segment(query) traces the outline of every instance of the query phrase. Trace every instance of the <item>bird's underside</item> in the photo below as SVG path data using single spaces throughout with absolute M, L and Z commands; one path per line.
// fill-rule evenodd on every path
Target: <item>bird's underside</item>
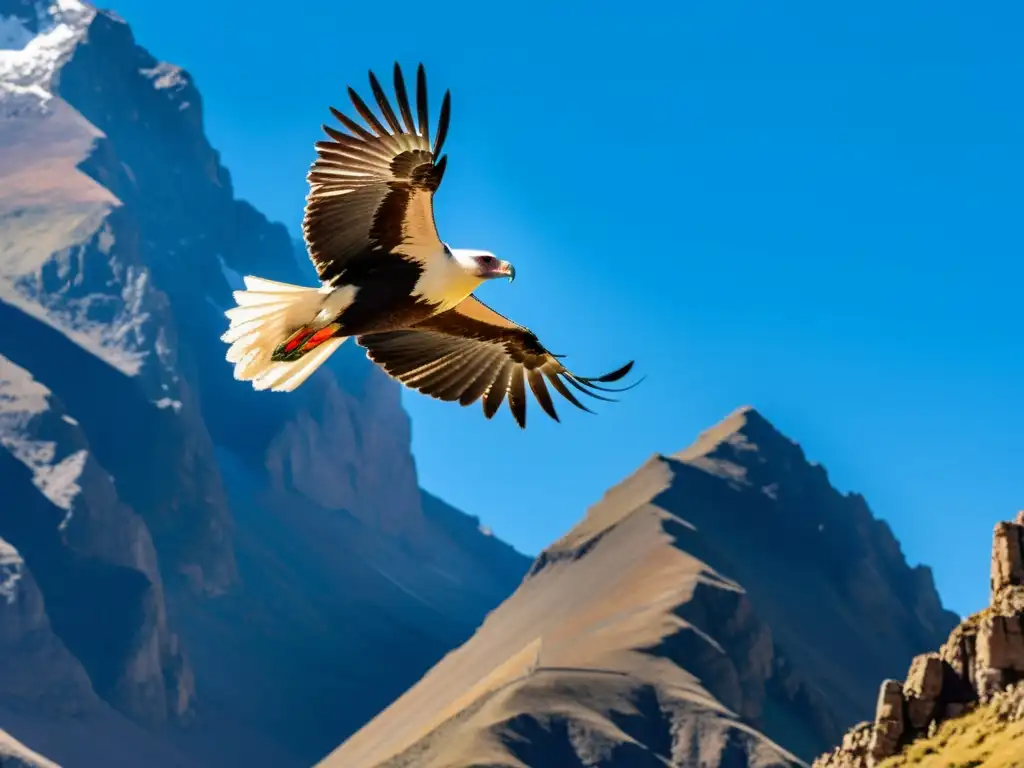
M 289 392 L 303 382 L 347 338 L 353 338 L 385 372 L 405 386 L 435 398 L 467 406 L 481 399 L 485 417 L 492 418 L 505 400 L 518 425 L 526 427 L 527 387 L 549 417 L 559 420 L 551 390 L 580 409 L 589 411 L 576 394 L 611 401 L 605 393 L 623 391 L 605 385 L 621 380 L 632 369 L 632 362 L 600 377 L 575 376 L 529 330 L 494 311 L 471 293 L 486 278 L 515 275 L 510 265 L 485 252 L 453 251 L 437 237 L 432 202 L 444 174 L 447 156 L 439 154 L 449 130 L 450 94 L 444 95 L 433 145 L 430 140 L 426 79 L 422 64 L 418 69 L 414 120 L 400 66 L 394 65 L 395 110 L 372 71 L 368 77 L 379 116 L 350 87 L 349 96 L 365 127 L 332 107 L 331 111 L 348 133 L 324 125 L 329 141 L 316 142 L 317 157 L 306 176 L 310 185 L 303 226 L 304 240 L 324 288 L 305 288 L 246 277 L 247 290 L 234 294 L 239 305 L 227 313 L 233 324 L 223 338 L 233 344 L 227 359 L 236 363 L 235 377 L 252 381 L 255 388 Z

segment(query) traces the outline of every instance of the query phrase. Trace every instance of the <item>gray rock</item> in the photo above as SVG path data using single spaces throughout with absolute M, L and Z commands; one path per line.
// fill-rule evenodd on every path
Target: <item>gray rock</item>
M 1009 586 L 1024 586 L 1024 527 L 1016 523 L 1000 522 L 995 525 L 991 567 L 991 593 L 993 597 L 1003 589 Z
M 886 680 L 881 685 L 872 734 L 869 746 L 869 754 L 874 761 L 879 761 L 898 753 L 906 726 L 903 690 L 902 682 L 894 680 Z

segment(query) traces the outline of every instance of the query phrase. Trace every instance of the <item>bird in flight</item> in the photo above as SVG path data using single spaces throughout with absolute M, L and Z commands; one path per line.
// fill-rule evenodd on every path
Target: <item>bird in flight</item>
M 245 290 L 233 293 L 237 305 L 226 312 L 231 324 L 221 339 L 231 345 L 226 354 L 236 379 L 250 381 L 256 390 L 292 391 L 305 381 L 347 338 L 353 338 L 390 377 L 421 393 L 467 406 L 481 399 L 485 417 L 491 419 L 506 399 L 518 426 L 526 427 L 527 386 L 549 417 L 559 420 L 548 385 L 576 407 L 589 411 L 573 391 L 603 400 L 613 399 L 599 393 L 628 390 L 605 385 L 622 379 L 632 369 L 633 361 L 603 376 L 588 378 L 571 373 L 531 332 L 486 306 L 472 292 L 486 280 L 515 277 L 515 267 L 488 251 L 452 248 L 438 237 L 433 214 L 433 197 L 442 180 L 448 156 L 441 154 L 450 122 L 450 91 L 444 94 L 433 145 L 430 140 L 426 79 L 422 63 L 417 70 L 415 121 L 400 66 L 394 66 L 396 113 L 372 70 L 369 79 L 379 118 L 351 87 L 347 92 L 366 128 L 331 106 L 330 111 L 349 133 L 324 125 L 328 140 L 315 142 L 317 157 L 310 168 L 302 235 L 321 282 L 319 287 L 302 287 L 246 275 Z

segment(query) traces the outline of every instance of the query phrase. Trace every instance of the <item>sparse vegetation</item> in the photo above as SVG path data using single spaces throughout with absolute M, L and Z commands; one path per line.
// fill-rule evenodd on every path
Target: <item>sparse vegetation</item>
M 879 764 L 878 768 L 901 768 L 908 765 L 917 768 L 1024 768 L 1024 721 L 1008 722 L 1001 714 L 997 705 L 981 706 L 961 717 L 945 722 L 933 736 L 915 742 L 902 753 Z

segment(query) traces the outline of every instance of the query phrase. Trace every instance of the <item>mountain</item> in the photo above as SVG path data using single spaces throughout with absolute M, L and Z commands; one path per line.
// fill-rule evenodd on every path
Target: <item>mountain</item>
M 647 766 L 797 766 L 838 742 L 844 728 L 865 717 L 875 707 L 875 681 L 905 668 L 910 659 L 943 639 L 959 618 L 942 608 L 928 568 L 908 566 L 888 525 L 873 517 L 863 497 L 836 492 L 824 471 L 755 410 L 743 407 L 700 436 L 690 448 L 673 456 L 656 455 L 606 494 L 568 534 L 541 553 L 515 593 L 490 614 L 471 639 L 436 665 L 423 679 L 324 760 L 323 768 L 457 768 L 473 766 L 636 768 Z
M 975 768 L 1019 768 L 1024 762 L 1024 610 L 1024 510 L 1012 521 L 995 525 L 991 563 L 990 605 L 959 623 L 939 650 L 914 657 L 903 681 L 888 678 L 882 681 L 873 720 L 860 723 L 846 733 L 840 746 L 816 760 L 813 768 L 891 768 L 912 764 L 922 768 L 956 766 Z
M 136 43 L 126 21 L 75 0 L 0 0 L 0 455 L 0 727 L 24 747 L 62 765 L 146 766 L 308 766 L 367 721 L 469 633 L 523 578 L 530 561 L 480 529 L 479 522 L 420 491 L 410 450 L 410 425 L 397 387 L 354 348 L 344 349 L 299 391 L 285 398 L 258 392 L 234 379 L 224 356 L 225 311 L 244 273 L 311 285 L 315 274 L 286 231 L 234 195 L 231 178 L 203 132 L 202 98 L 187 71 L 158 60 Z
M 531 561 L 482 529 L 480 522 L 419 489 L 399 388 L 353 347 L 344 347 L 298 391 L 285 396 L 257 392 L 233 379 L 220 338 L 241 274 L 312 284 L 314 271 L 284 229 L 235 196 L 230 176 L 203 132 L 202 98 L 187 71 L 158 60 L 136 43 L 126 21 L 75 0 L 0 0 L 0 505 L 0 763 L 69 766 L 307 766 L 321 760 L 331 766 L 551 765 L 642 766 L 689 759 L 709 765 L 796 765 L 839 740 L 842 729 L 871 713 L 876 683 L 946 636 L 958 618 L 942 609 L 928 569 L 908 567 L 896 541 L 859 496 L 839 494 L 798 448 L 752 409 L 739 410 L 679 455 L 654 457 L 605 496 L 572 531 Z

